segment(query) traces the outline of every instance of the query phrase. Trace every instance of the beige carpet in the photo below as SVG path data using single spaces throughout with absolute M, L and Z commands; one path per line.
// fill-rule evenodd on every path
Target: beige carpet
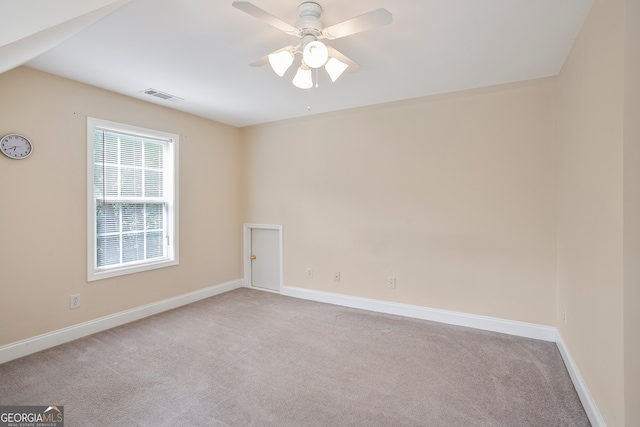
M 66 427 L 117 426 L 586 426 L 590 425 L 555 344 L 541 341 L 317 303 L 246 289 L 239 289 L 0 365 L 0 405 L 64 405 Z

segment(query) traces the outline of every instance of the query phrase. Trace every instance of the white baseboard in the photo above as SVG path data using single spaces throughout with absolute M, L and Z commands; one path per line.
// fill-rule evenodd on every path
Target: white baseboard
M 593 399 L 582 377 L 569 352 L 559 332 L 557 332 L 555 341 L 574 386 L 591 424 L 594 427 L 606 427 L 606 424 Z
M 294 287 L 283 286 L 281 291 L 282 295 L 372 311 L 420 319 L 496 332 L 554 342 L 556 338 L 556 328 L 548 326 L 464 313 L 391 302 L 350 296 Z
M 68 342 L 118 326 L 191 303 L 242 287 L 243 281 L 239 279 L 212 286 L 185 294 L 135 308 L 110 315 L 69 327 L 6 345 L 0 347 L 0 364 L 21 357 Z

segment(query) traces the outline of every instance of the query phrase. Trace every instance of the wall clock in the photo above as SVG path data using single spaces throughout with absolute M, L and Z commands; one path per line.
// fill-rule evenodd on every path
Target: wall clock
M 21 135 L 15 134 L 9 134 L 0 139 L 0 151 L 9 158 L 16 159 L 23 159 L 29 156 L 32 152 L 33 147 L 29 139 Z

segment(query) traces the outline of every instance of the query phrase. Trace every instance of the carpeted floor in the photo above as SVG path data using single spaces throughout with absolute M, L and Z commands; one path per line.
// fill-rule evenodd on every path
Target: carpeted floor
M 249 289 L 239 289 L 0 365 L 0 405 L 64 405 L 66 427 L 117 426 L 586 426 L 590 425 L 554 343 L 317 303 Z

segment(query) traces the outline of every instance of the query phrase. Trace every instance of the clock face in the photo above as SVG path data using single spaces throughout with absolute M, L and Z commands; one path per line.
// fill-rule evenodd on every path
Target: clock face
M 32 144 L 26 137 L 16 134 L 10 134 L 3 137 L 0 141 L 0 151 L 8 157 L 14 159 L 23 159 L 29 156 L 32 152 Z

